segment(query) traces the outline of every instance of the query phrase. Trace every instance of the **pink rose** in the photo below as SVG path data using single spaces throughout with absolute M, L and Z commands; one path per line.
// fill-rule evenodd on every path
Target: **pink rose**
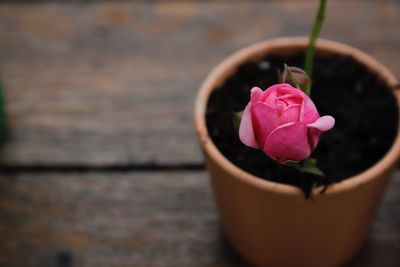
M 300 161 L 308 158 L 317 145 L 320 137 L 321 132 L 328 131 L 334 126 L 335 122 L 334 118 L 330 116 L 326 116 L 320 117 L 318 112 L 312 100 L 302 91 L 284 83 L 271 86 L 267 90 L 263 91 L 258 87 L 254 87 L 251 91 L 251 99 L 244 111 L 240 125 L 239 132 L 240 140 L 246 145 L 253 148 L 258 148 L 262 150 L 270 157 L 282 163 L 289 161 Z

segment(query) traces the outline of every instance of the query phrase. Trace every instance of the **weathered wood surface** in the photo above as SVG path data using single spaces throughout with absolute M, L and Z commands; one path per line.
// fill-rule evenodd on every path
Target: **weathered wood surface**
M 229 54 L 246 45 L 265 39 L 282 36 L 307 35 L 316 5 L 315 1 L 251 1 L 223 1 L 191 2 L 176 1 L 101 2 L 80 3 L 6 4 L 0 5 L 0 50 L 3 78 L 7 90 L 8 110 L 10 117 L 10 140 L 1 152 L 1 163 L 14 166 L 27 165 L 87 165 L 140 164 L 152 162 L 158 164 L 201 163 L 201 159 L 192 124 L 192 105 L 197 88 L 211 68 Z M 326 23 L 321 36 L 351 44 L 368 52 L 386 64 L 396 75 L 400 76 L 400 21 L 398 1 L 330 1 Z
M 9 140 L 0 151 L 0 220 L 0 266 L 15 267 L 137 267 L 234 267 L 247 266 L 231 249 L 221 233 L 206 174 L 202 171 L 188 171 L 188 166 L 201 166 L 202 160 L 192 125 L 192 105 L 197 88 L 210 69 L 227 55 L 244 46 L 265 39 L 282 36 L 307 34 L 316 5 L 315 1 L 145 1 L 125 2 L 45 1 L 33 4 L 27 2 L 16 5 L 11 1 L 0 5 L 0 57 L 3 80 L 6 86 L 10 129 Z M 399 1 L 330 1 L 327 20 L 322 37 L 339 40 L 361 48 L 379 59 L 400 77 L 400 30 Z M 366 246 L 348 266 L 400 266 L 400 172 L 396 172 Z M 173 169 L 174 165 L 182 170 L 165 172 L 159 169 Z M 159 168 L 151 172 L 151 163 Z M 134 169 L 148 170 L 140 173 Z M 3 166 L 13 167 L 4 171 Z
M 160 172 L 156 173 L 101 174 L 96 173 L 82 175 L 74 174 L 16 175 L 12 177 L 0 177 L 0 266 L 19 267 L 65 266 L 106 267 L 136 266 L 143 267 L 195 267 L 247 266 L 232 250 L 222 236 L 206 175 L 202 172 Z M 383 205 L 380 210 L 367 245 L 361 252 L 348 266 L 375 266 L 395 267 L 400 266 L 400 233 L 399 229 L 400 223 L 400 173 L 396 174 L 390 186 Z

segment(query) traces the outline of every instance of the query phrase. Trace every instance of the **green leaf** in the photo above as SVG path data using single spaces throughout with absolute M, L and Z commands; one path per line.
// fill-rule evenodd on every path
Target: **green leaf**
M 239 130 L 241 120 L 243 113 L 242 111 L 238 112 L 235 112 L 233 116 L 233 125 L 236 132 L 240 131 Z
M 316 166 L 308 165 L 310 166 L 304 166 L 299 170 L 302 172 L 308 173 L 319 176 L 323 177 L 324 175 L 324 173 Z
M 298 171 L 305 173 L 307 173 L 323 177 L 324 176 L 325 176 L 323 172 L 317 166 L 317 160 L 313 158 L 309 158 L 298 164 L 294 166 Z

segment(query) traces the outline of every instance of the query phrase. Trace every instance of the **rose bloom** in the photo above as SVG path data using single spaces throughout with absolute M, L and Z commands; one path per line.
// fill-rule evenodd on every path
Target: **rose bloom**
M 271 86 L 267 90 L 263 91 L 258 87 L 254 87 L 251 91 L 251 99 L 244 111 L 241 121 L 239 131 L 239 136 L 242 143 L 253 148 L 260 149 L 270 157 L 282 163 L 290 161 L 300 161 L 308 158 L 317 145 L 322 132 L 330 130 L 336 122 L 332 116 L 320 116 L 312 100 L 302 91 L 284 83 Z

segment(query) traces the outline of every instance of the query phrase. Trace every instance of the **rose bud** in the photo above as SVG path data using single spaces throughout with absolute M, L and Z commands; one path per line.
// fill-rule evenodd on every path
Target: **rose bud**
M 308 158 L 317 145 L 320 137 L 321 132 L 328 131 L 334 126 L 335 122 L 334 118 L 330 116 L 326 116 L 320 117 L 318 112 L 312 100 L 302 91 L 287 84 L 276 84 L 263 91 L 259 87 L 254 87 L 251 91 L 251 99 L 244 110 L 239 129 L 239 135 L 241 142 L 247 146 L 261 150 L 273 159 L 283 163 L 293 161 L 297 162 Z
M 300 89 L 302 89 L 306 88 L 311 85 L 310 84 L 310 79 L 307 74 L 303 69 L 297 67 L 289 66 L 288 67 L 285 63 L 283 73 L 282 73 L 280 78 L 282 83 L 288 83 Z

